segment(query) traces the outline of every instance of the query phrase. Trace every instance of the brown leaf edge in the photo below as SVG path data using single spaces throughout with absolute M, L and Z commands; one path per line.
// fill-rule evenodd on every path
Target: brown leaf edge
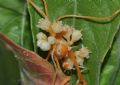
M 24 48 L 18 45 L 17 45 L 14 43 L 6 36 L 2 33 L 0 31 L 0 42 L 3 42 L 5 46 L 6 47 L 12 51 L 16 56 L 15 57 L 18 61 L 19 62 L 22 73 L 27 79 L 29 83 L 29 84 L 27 82 L 27 85 L 67 85 L 71 85 L 70 81 L 70 77 L 64 75 L 61 71 L 57 70 L 55 70 L 53 66 L 47 61 L 38 55 L 34 52 Z M 23 82 L 22 80 L 22 84 L 25 85 L 26 85 L 24 80 Z

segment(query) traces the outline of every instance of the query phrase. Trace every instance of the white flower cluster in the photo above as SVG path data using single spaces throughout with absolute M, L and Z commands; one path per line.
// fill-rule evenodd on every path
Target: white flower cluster
M 43 18 L 39 20 L 37 27 L 38 27 L 47 32 L 50 32 L 48 31 L 52 30 L 52 32 L 56 34 L 61 33 L 62 35 L 62 37 L 64 37 L 66 42 L 70 45 L 67 46 L 70 46 L 74 44 L 74 42 L 76 42 L 80 40 L 81 38 L 82 40 L 82 34 L 80 30 L 77 30 L 71 26 L 67 25 L 63 25 L 62 22 L 63 21 L 55 22 L 51 23 L 49 19 L 47 18 L 43 19 Z M 56 41 L 59 41 L 55 39 L 58 37 L 52 36 L 54 35 L 48 37 L 43 33 L 41 32 L 37 34 L 37 46 L 41 48 L 42 51 L 46 51 L 50 50 L 51 46 L 52 45 L 56 43 Z M 82 46 L 83 47 L 78 50 L 80 51 L 76 51 L 74 52 L 76 59 L 77 63 L 81 66 L 83 66 L 84 61 L 85 57 L 86 59 L 89 58 L 89 54 L 90 52 L 87 48 Z M 72 69 L 74 65 L 73 61 L 71 60 L 69 59 L 71 58 L 66 58 L 63 64 L 63 67 L 67 69 Z
M 50 20 L 48 18 L 42 19 L 44 18 L 40 19 L 39 20 L 37 27 L 45 31 L 48 31 L 50 27 L 52 28 L 53 32 L 58 33 L 62 32 L 62 26 L 63 26 L 61 21 L 59 22 L 54 22 L 51 24 Z
M 68 25 L 64 25 L 63 26 L 62 21 L 57 22 L 53 22 L 51 25 L 51 21 L 50 23 L 49 19 L 45 18 L 44 20 L 43 18 L 39 20 L 37 27 L 41 28 L 42 30 L 47 31 L 50 29 L 48 28 L 52 28 L 53 32 L 55 33 L 59 33 L 64 32 L 63 38 L 64 37 L 68 42 L 69 40 L 70 45 L 71 45 L 75 42 L 81 39 L 82 38 L 82 34 L 80 30 L 76 30 L 76 29 Z M 71 40 L 70 38 L 71 36 Z
M 79 66 L 84 67 L 83 65 L 84 61 L 84 59 L 88 59 L 89 57 L 89 55 L 90 51 L 85 47 L 81 47 L 83 48 L 79 49 L 79 51 L 75 51 L 75 54 L 76 60 L 79 65 Z M 63 66 L 63 68 L 68 69 L 68 70 L 73 69 L 74 63 L 73 61 L 68 58 L 64 61 Z
M 61 21 L 59 22 L 53 22 L 52 26 L 51 26 L 54 33 L 61 33 L 62 31 L 63 25 Z
M 89 58 L 89 54 L 90 52 L 86 47 L 82 47 L 80 50 L 75 52 L 76 59 L 79 65 L 82 66 L 83 66 L 84 61 L 85 57 L 87 60 Z
M 51 23 L 48 18 L 42 19 L 44 18 L 40 19 L 39 20 L 37 27 L 40 28 L 45 31 L 48 31 L 49 27 L 50 27 Z
M 41 48 L 40 49 L 43 51 L 47 51 L 50 50 L 52 43 L 53 45 L 56 41 L 56 38 L 52 36 L 47 37 L 43 32 L 41 32 L 37 34 L 37 46 Z

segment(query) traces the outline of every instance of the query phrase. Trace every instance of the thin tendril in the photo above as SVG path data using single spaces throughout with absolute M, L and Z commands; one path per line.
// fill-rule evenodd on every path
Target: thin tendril
M 51 52 L 50 50 L 46 58 L 47 62 L 49 60 L 51 53 Z
M 44 4 L 45 8 L 45 11 L 47 17 L 48 15 L 48 8 L 46 0 L 42 0 Z
M 53 56 L 54 52 L 55 49 L 54 48 L 51 54 L 51 56 L 55 69 L 56 70 L 57 70 L 57 66 L 54 59 L 54 54 Z
M 55 55 L 54 58 L 56 62 L 57 66 L 60 72 L 61 71 L 62 71 L 60 67 L 60 65 L 58 60 Z
M 74 15 L 67 15 L 61 16 L 56 19 L 56 21 L 60 21 L 61 19 L 68 18 L 78 18 L 90 20 L 98 21 L 107 20 L 111 20 L 120 13 L 120 9 L 119 9 L 110 16 L 105 17 L 101 18 L 94 17 L 90 16 L 86 16 Z
M 45 19 L 46 15 L 38 6 L 37 6 L 31 1 L 33 0 L 28 0 L 28 2 L 40 13 Z

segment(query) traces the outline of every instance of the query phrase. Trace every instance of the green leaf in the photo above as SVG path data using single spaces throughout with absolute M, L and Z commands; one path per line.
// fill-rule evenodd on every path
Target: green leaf
M 115 81 L 115 85 L 119 85 L 120 84 L 120 80 L 119 82 L 120 79 L 119 75 L 120 77 L 120 70 L 117 75 L 117 77 Z
M 20 74 L 18 66 L 16 59 L 12 56 L 14 56 L 13 53 L 12 53 L 8 50 L 5 48 L 6 47 L 2 45 L 4 44 L 0 42 L 0 85 L 18 85 L 20 81 L 20 77 L 19 72 Z
M 65 24 L 68 24 L 75 27 L 75 28 L 81 30 L 82 28 L 83 38 L 83 42 L 91 51 L 90 59 L 85 63 L 85 66 L 89 69 L 89 73 L 85 74 L 85 77 L 87 81 L 88 85 L 99 85 L 100 73 L 101 66 L 104 61 L 105 56 L 110 48 L 114 37 L 119 28 L 118 29 L 120 22 L 120 16 L 118 16 L 114 19 L 108 22 L 106 21 L 102 22 L 95 22 L 87 20 L 71 18 L 68 18 L 63 20 Z M 112 13 L 113 13 L 120 8 L 120 0 L 81 0 L 46 0 L 48 5 L 49 17 L 52 21 L 53 21 L 60 16 L 68 14 L 74 14 L 88 16 L 103 17 L 112 15 Z M 30 6 L 28 8 L 30 13 L 31 23 L 31 27 L 34 40 L 34 49 L 37 50 L 36 41 L 36 34 L 40 31 L 36 26 L 36 25 L 38 21 L 41 17 L 35 10 L 35 9 Z M 35 4 L 41 8 L 43 9 L 44 8 L 43 5 L 42 0 L 34 0 Z
M 119 78 L 120 80 L 119 74 L 120 76 L 120 47 L 119 49 L 120 43 L 120 29 L 116 37 L 112 47 L 108 53 L 105 59 L 105 63 L 104 61 L 103 66 L 101 74 L 101 80 L 100 85 L 119 85 L 120 83 Z
M 4 33 L 5 34 L 16 43 L 28 49 L 32 50 L 33 48 L 31 32 L 29 25 L 29 16 L 26 9 L 26 4 L 24 0 L 0 0 L 0 32 Z M 0 62 L 0 85 L 18 85 L 18 82 L 20 82 L 20 75 L 19 77 L 20 72 L 18 68 L 18 64 L 14 57 L 14 55 L 3 46 L 2 45 L 0 42 L 0 59 L 1 57 Z
M 4 3 L 2 3 L 2 0 L 0 0 L 0 12 L 1 10 L 0 17 L 0 22 L 1 20 L 0 27 L 0 31 L 4 33 L 5 34 L 16 43 L 20 44 L 22 46 L 32 50 L 32 42 L 31 31 L 29 25 L 29 15 L 27 13 L 26 7 L 26 3 L 23 1 L 16 0 L 8 1 L 10 0 L 5 0 L 6 3 L 10 3 L 7 5 Z
M 39 31 L 36 27 L 36 23 L 37 23 L 39 18 L 40 18 L 39 14 L 36 12 L 35 11 L 31 6 L 28 6 L 28 10 L 30 15 L 30 19 L 31 23 L 30 23 L 32 34 L 33 41 L 34 51 L 36 52 L 37 51 L 37 47 L 36 42 L 37 44 L 36 39 L 36 35 L 38 32 Z

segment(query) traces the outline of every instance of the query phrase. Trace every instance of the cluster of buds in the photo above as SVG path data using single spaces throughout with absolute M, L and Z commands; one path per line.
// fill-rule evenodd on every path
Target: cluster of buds
M 79 65 L 79 66 L 84 67 L 83 65 L 84 61 L 84 60 L 89 58 L 89 55 L 90 51 L 85 47 L 80 48 L 78 51 L 73 52 L 75 53 L 76 60 Z M 64 68 L 68 70 L 73 69 L 74 65 L 74 62 L 68 58 L 64 61 L 63 65 L 63 69 Z
M 50 50 L 51 46 L 52 45 L 56 42 L 56 38 L 52 36 L 47 37 L 46 34 L 45 34 L 42 32 L 41 32 L 37 34 L 37 46 L 41 48 L 40 49 L 43 51 L 47 51 Z
M 40 28 L 45 31 L 48 31 L 49 27 L 50 27 L 51 23 L 48 18 L 42 19 L 44 18 L 40 19 L 39 20 L 37 27 Z
M 62 45 L 56 45 L 60 47 L 57 48 L 60 48 L 56 50 L 55 53 L 63 56 L 62 54 L 66 54 L 65 55 L 65 57 L 67 53 L 58 53 L 58 51 L 61 52 L 68 52 L 68 49 L 66 48 L 72 48 L 71 45 L 73 45 L 73 44 L 81 39 L 82 41 L 82 34 L 80 30 L 77 30 L 71 26 L 67 25 L 65 25 L 61 22 L 63 21 L 53 22 L 52 24 L 48 18 L 43 19 L 43 18 L 39 20 L 37 27 L 38 27 L 43 30 L 47 32 L 51 31 L 51 29 L 54 34 L 60 34 L 60 32 L 63 38 L 64 36 L 65 41 L 64 39 L 63 44 L 59 43 Z M 44 33 L 41 32 L 37 34 L 37 46 L 41 48 L 40 49 L 43 51 L 47 51 L 50 50 L 52 44 L 53 46 L 56 43 L 57 44 L 57 41 L 61 41 L 56 39 L 58 38 L 54 35 L 55 36 L 51 35 L 47 37 Z M 89 54 L 90 52 L 87 48 L 87 47 L 82 46 L 82 48 L 81 48 L 77 51 L 74 52 L 77 63 L 81 66 L 83 66 L 84 60 L 85 59 L 89 58 Z M 72 69 L 74 66 L 74 64 L 72 60 L 68 57 L 67 56 L 65 60 L 64 58 L 63 67 L 63 68 L 68 69 Z M 65 43 L 68 43 L 68 45 L 64 46 Z M 58 50 L 62 49 L 61 50 L 61 51 Z M 68 47 L 66 46 L 70 46 Z
M 48 18 L 43 19 L 43 18 L 39 20 L 37 27 L 43 30 L 48 32 L 50 28 L 51 28 L 54 33 L 63 33 L 63 36 L 70 44 L 71 45 L 75 42 L 81 39 L 82 38 L 82 34 L 80 30 L 76 30 L 76 29 L 68 25 L 63 25 L 62 21 L 55 22 L 51 23 Z
M 79 51 L 75 51 L 75 53 L 76 59 L 79 65 L 82 66 L 83 66 L 84 59 L 88 59 L 89 57 L 89 55 L 90 51 L 86 48 L 88 47 L 82 47 Z

